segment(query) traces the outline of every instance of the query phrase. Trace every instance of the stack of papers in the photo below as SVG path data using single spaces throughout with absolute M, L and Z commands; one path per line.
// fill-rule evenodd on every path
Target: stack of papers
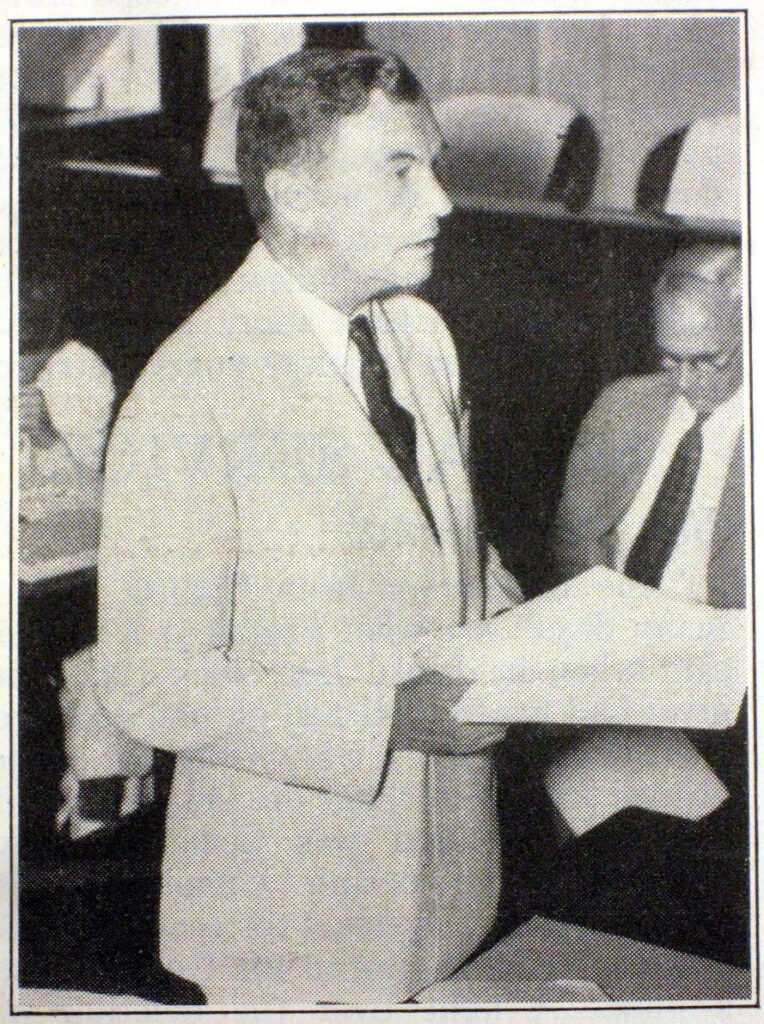
M 521 722 L 662 726 L 719 729 L 733 726 L 746 689 L 749 670 L 749 617 L 745 611 L 714 609 L 680 602 L 604 567 L 595 567 L 561 586 L 497 618 L 432 635 L 419 641 L 414 655 L 423 668 L 474 681 L 453 712 L 460 720 L 506 723 Z

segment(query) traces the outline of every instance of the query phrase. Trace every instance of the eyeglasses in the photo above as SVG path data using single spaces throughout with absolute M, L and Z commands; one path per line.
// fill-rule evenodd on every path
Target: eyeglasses
M 728 365 L 738 349 L 732 349 L 714 354 L 700 354 L 692 356 L 680 357 L 664 354 L 661 359 L 661 366 L 668 371 L 676 370 L 686 366 L 694 370 L 705 369 L 723 369 Z

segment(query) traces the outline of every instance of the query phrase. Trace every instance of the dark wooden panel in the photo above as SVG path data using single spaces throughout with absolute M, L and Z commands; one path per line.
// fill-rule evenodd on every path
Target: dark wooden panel
M 581 418 L 605 383 L 623 374 L 648 370 L 652 365 L 649 289 L 656 265 L 671 247 L 671 239 L 662 234 L 590 224 L 461 211 L 453 216 L 442 233 L 435 270 L 426 292 L 452 329 L 460 356 L 465 389 L 473 405 L 473 443 L 477 485 L 483 503 L 488 531 L 531 593 L 544 586 L 546 533 L 558 499 L 566 459 Z

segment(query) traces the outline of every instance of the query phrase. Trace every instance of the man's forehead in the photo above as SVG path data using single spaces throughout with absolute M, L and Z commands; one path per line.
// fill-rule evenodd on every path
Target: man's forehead
M 662 271 L 662 276 L 689 276 L 715 283 L 740 271 L 740 251 L 738 247 L 727 245 L 699 244 L 681 247 L 667 262 Z

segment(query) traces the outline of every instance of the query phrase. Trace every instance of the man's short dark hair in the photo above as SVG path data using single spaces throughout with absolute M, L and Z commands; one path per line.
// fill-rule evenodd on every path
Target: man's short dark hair
M 251 213 L 257 222 L 266 219 L 270 210 L 263 180 L 268 171 L 318 154 L 333 125 L 342 117 L 361 112 L 367 106 L 372 90 L 380 90 L 394 101 L 415 103 L 423 97 L 422 86 L 401 59 L 392 53 L 367 49 L 342 50 L 315 48 L 300 51 L 271 66 L 245 83 L 237 90 L 236 103 L 239 110 L 237 136 L 237 167 Z

